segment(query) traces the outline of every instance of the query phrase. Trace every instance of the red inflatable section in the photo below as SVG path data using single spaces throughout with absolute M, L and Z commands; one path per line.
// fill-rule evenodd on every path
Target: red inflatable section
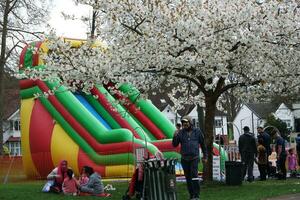
M 133 148 L 136 148 L 140 146 L 139 144 L 132 145 L 132 142 L 128 141 L 128 142 L 117 143 L 103 144 L 99 143 L 95 138 L 91 136 L 87 130 L 78 122 L 77 121 L 66 109 L 58 100 L 55 96 L 51 95 L 48 98 L 49 100 L 56 109 L 64 118 L 69 124 L 71 124 L 74 129 L 95 151 L 100 153 L 104 155 L 115 154 L 122 153 L 133 152 Z M 49 90 L 49 89 L 45 83 L 37 79 L 36 83 L 43 92 L 45 92 Z
M 27 44 L 23 49 L 20 56 L 19 68 L 21 69 L 24 68 L 24 63 L 26 52 L 28 48 L 29 45 Z
M 113 109 L 111 105 L 107 100 L 104 95 L 97 90 L 98 89 L 94 87 L 91 91 L 92 94 L 98 96 L 98 100 L 101 105 L 108 111 L 110 115 L 114 117 L 114 119 L 118 122 L 120 126 L 127 129 L 131 131 L 135 137 L 136 138 L 140 139 L 141 138 L 137 133 L 130 125 L 118 112 Z
M 33 64 L 31 65 L 36 66 L 39 64 L 39 52 L 33 52 L 33 58 L 32 58 L 33 60 Z M 35 49 L 39 50 L 41 45 L 42 45 L 43 42 L 36 42 L 35 45 Z
M 51 139 L 54 126 L 53 119 L 40 102 L 39 100 L 35 100 L 35 103 L 32 112 L 30 123 L 30 136 L 29 134 L 30 142 L 30 149 L 33 161 L 41 177 L 46 177 L 50 171 L 54 168 L 51 155 Z
M 78 157 L 78 165 L 79 171 L 81 171 L 83 166 L 89 166 L 93 168 L 94 170 L 94 171 L 98 172 L 101 176 L 105 176 L 105 166 L 99 165 L 98 165 L 91 160 L 89 158 L 86 153 L 85 153 L 80 149 L 79 148 Z
M 157 126 L 140 110 L 127 98 L 121 94 L 121 92 L 116 89 L 113 83 L 109 83 L 106 88 L 111 87 L 114 89 L 114 96 L 119 100 L 121 100 L 125 102 L 124 105 L 129 111 L 132 115 L 136 117 L 143 125 L 146 129 L 147 129 L 154 135 L 156 139 L 164 139 L 165 137 L 165 136 Z

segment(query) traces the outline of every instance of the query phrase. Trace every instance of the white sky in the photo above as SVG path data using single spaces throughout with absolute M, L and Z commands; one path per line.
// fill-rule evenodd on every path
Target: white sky
M 88 29 L 87 25 L 83 23 L 80 19 L 78 20 L 65 20 L 61 13 L 62 12 L 63 12 L 70 15 L 75 15 L 76 17 L 87 16 L 91 13 L 92 8 L 88 6 L 80 5 L 76 6 L 74 2 L 71 0 L 53 0 L 52 7 L 50 11 L 50 18 L 48 23 L 49 23 L 51 27 L 55 30 L 58 36 L 60 36 L 79 39 L 86 39 L 86 34 L 88 30 Z

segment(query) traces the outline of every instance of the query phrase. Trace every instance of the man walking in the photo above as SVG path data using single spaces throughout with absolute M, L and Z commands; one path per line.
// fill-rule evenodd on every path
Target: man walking
M 257 137 L 257 141 L 262 140 L 262 145 L 265 147 L 267 156 L 267 171 L 268 177 L 270 174 L 270 170 L 269 159 L 268 157 L 271 155 L 272 151 L 270 146 L 271 142 L 271 138 L 269 134 L 264 131 L 263 127 L 257 127 L 257 131 L 258 133 Z
M 250 130 L 248 126 L 246 126 L 242 129 L 244 130 L 244 134 L 240 136 L 238 145 L 239 147 L 239 151 L 241 155 L 241 160 L 244 164 L 244 169 L 243 174 L 245 178 L 246 173 L 247 171 L 248 178 L 247 176 L 247 181 L 252 182 L 254 179 L 253 174 L 253 170 L 254 160 L 256 156 L 257 152 L 256 141 L 252 133 L 250 133 Z
M 202 161 L 205 162 L 207 161 L 207 151 L 204 140 L 202 132 L 198 128 L 194 128 L 191 121 L 190 117 L 186 116 L 181 119 L 182 125 L 182 129 L 174 134 L 172 143 L 175 148 L 181 143 L 181 162 L 184 172 L 190 197 L 191 200 L 199 200 L 200 190 L 200 184 L 198 176 L 199 151 L 199 146 L 200 144 L 203 154 Z
M 280 135 L 278 131 L 273 131 L 273 133 L 271 134 L 275 140 L 275 148 L 277 156 L 277 161 L 276 161 L 278 169 L 279 169 L 278 179 L 281 180 L 285 180 L 286 178 L 287 172 L 285 164 L 287 155 L 285 147 L 285 142 L 283 138 Z

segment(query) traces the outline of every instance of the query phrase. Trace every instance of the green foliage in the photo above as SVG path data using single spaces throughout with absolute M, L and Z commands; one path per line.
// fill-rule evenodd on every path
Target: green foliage
M 291 179 L 286 181 L 270 180 L 263 182 L 259 181 L 251 183 L 244 182 L 242 186 L 227 186 L 222 183 L 211 183 L 201 184 L 201 198 L 207 200 L 252 200 L 263 199 L 286 194 L 300 193 L 300 189 L 299 187 L 300 181 L 296 179 Z M 45 182 L 33 182 L 9 184 L 3 185 L 0 184 L 0 199 L 7 200 L 38 200 L 42 199 L 53 200 L 73 200 L 84 199 L 86 200 L 99 199 L 99 197 L 76 197 L 53 194 L 42 193 L 41 189 L 44 183 Z M 111 184 L 117 189 L 113 191 L 109 191 L 112 195 L 112 197 L 107 199 L 114 200 L 120 200 L 122 196 L 125 192 L 127 190 L 128 184 L 127 182 L 109 182 Z M 183 200 L 188 198 L 188 194 L 185 183 L 178 183 L 177 186 L 177 199 Z M 104 185 L 109 183 L 104 181 Z
M 289 130 L 287 127 L 287 124 L 278 118 L 277 120 L 273 114 L 271 114 L 267 117 L 266 122 L 264 126 L 266 127 L 270 126 L 272 127 L 276 127 L 279 131 L 281 135 L 284 139 L 287 139 L 288 136 L 290 131 Z M 270 132 L 270 129 L 266 129 L 269 130 Z
M 8 147 L 5 145 L 3 145 L 3 149 L 4 155 L 9 155 L 10 152 Z

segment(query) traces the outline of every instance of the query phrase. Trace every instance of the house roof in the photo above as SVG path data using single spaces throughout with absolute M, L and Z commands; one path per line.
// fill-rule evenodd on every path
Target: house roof
M 167 93 L 168 92 L 158 92 L 154 91 L 156 92 L 150 92 L 148 95 L 148 99 L 150 99 L 155 106 L 161 111 L 162 111 L 168 106 L 166 105 L 174 106 L 174 104 L 169 97 Z M 180 110 L 178 110 L 178 114 L 181 116 L 184 116 L 189 114 L 196 106 L 195 104 L 184 104 L 183 106 L 184 108 Z M 215 116 L 226 116 L 226 114 L 224 112 L 217 110 L 216 111 Z
M 20 107 L 19 84 L 19 80 L 11 76 L 7 73 L 4 73 L 4 83 L 5 81 L 4 88 L 4 102 L 3 119 L 7 120 L 10 116 L 16 112 Z
M 278 103 L 249 103 L 245 105 L 251 110 L 259 117 L 265 119 L 270 113 L 274 113 L 278 109 L 279 105 Z
M 21 141 L 21 138 L 20 137 L 16 137 L 10 136 L 8 140 L 5 142 L 17 142 Z
M 5 96 L 4 94 L 4 119 L 7 119 L 13 114 L 20 108 L 20 102 L 19 89 L 5 89 L 4 92 Z

